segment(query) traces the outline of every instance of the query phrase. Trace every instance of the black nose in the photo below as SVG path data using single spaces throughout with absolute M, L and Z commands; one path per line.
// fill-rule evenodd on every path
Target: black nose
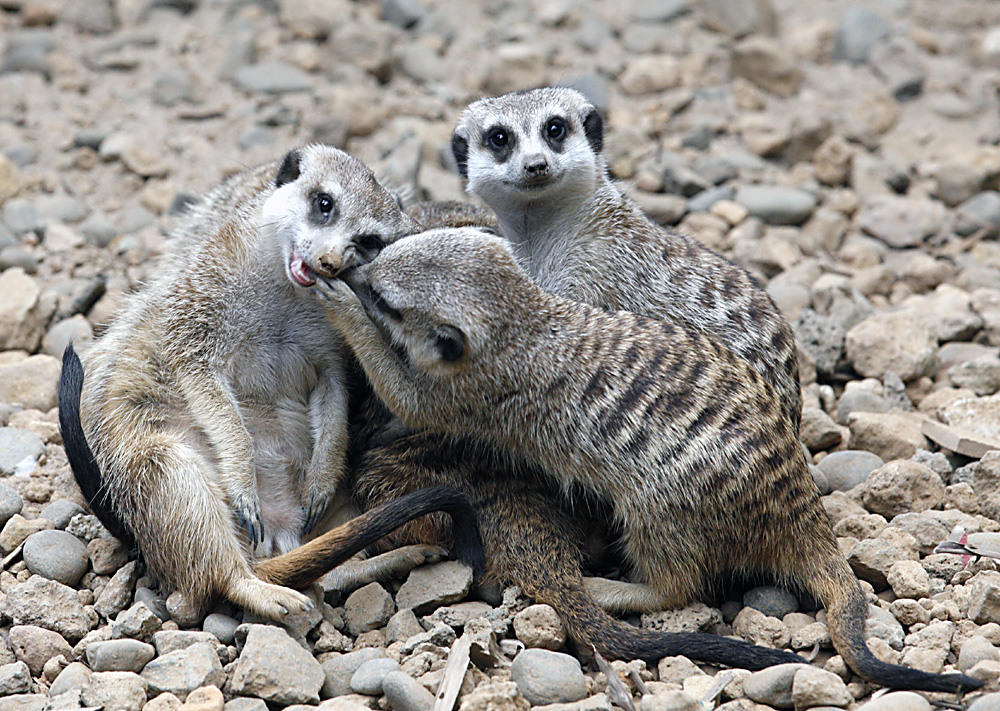
M 542 159 L 524 163 L 524 171 L 528 177 L 540 177 L 546 175 L 549 170 L 549 165 L 546 160 Z

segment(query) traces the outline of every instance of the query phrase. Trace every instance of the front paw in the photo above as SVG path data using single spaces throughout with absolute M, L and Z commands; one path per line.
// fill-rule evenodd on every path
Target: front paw
M 233 498 L 232 507 L 237 525 L 245 531 L 252 548 L 256 549 L 263 542 L 264 528 L 260 504 L 255 494 L 251 496 L 241 496 Z
M 320 278 L 313 286 L 311 290 L 328 309 L 336 310 L 345 306 L 356 300 L 355 296 L 348 285 L 341 279 Z

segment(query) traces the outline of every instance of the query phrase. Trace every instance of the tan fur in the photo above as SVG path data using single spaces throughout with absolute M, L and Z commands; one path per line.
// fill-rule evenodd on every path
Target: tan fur
M 857 673 L 881 684 L 940 690 L 976 687 L 977 682 L 961 675 L 932 675 L 878 662 L 863 643 L 867 599 L 837 545 L 785 405 L 774 397 L 768 381 L 746 360 L 680 319 L 651 319 L 627 312 L 607 312 L 546 293 L 518 266 L 506 243 L 474 229 L 430 231 L 396 242 L 371 263 L 322 288 L 334 325 L 344 334 L 383 401 L 406 425 L 482 442 L 540 468 L 567 491 L 578 488 L 608 504 L 621 531 L 624 552 L 639 579 L 643 604 L 653 608 L 684 604 L 723 573 L 765 573 L 805 589 L 825 603 L 833 644 Z

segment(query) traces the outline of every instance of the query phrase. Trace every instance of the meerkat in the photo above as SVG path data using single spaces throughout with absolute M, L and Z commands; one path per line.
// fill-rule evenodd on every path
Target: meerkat
M 565 490 L 580 489 L 608 503 L 620 528 L 624 555 L 643 583 L 657 592 L 664 607 L 686 604 L 722 573 L 767 574 L 807 591 L 826 605 L 828 630 L 835 647 L 855 673 L 884 686 L 941 691 L 972 690 L 982 683 L 962 674 L 933 674 L 879 661 L 864 642 L 868 600 L 838 546 L 789 416 L 764 376 L 743 357 L 682 319 L 652 319 L 626 311 L 610 312 L 546 292 L 520 267 L 507 242 L 472 228 L 423 232 L 389 245 L 373 262 L 316 285 L 332 321 L 354 351 L 380 399 L 408 426 L 480 442 L 538 467 Z
M 190 209 L 174 233 L 174 251 L 80 363 L 71 349 L 64 365 L 60 414 L 70 462 L 82 489 L 114 534 L 135 539 L 149 567 L 165 583 L 202 608 L 217 594 L 268 618 L 307 606 L 308 598 L 272 580 L 300 582 L 343 553 L 343 530 L 300 550 L 301 537 L 322 517 L 343 479 L 348 446 L 348 388 L 345 346 L 309 292 L 318 274 L 331 275 L 372 258 L 383 245 L 419 229 L 362 163 L 333 147 L 312 145 L 289 152 L 282 161 L 233 175 Z M 463 514 L 452 491 L 450 497 L 435 494 L 411 510 L 441 505 Z M 254 565 L 250 557 L 288 556 Z

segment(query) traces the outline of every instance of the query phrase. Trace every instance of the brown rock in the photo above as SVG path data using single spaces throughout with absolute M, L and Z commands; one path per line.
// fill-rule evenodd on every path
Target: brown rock
M 913 511 L 917 512 L 940 507 L 945 498 L 945 486 L 939 475 L 925 465 L 905 460 L 891 461 L 872 472 L 864 484 L 862 491 L 862 501 L 866 508 L 873 513 L 878 513 L 889 519 L 896 515 Z
M 895 411 L 885 413 L 852 412 L 848 417 L 848 424 L 852 449 L 869 451 L 888 461 L 895 459 L 907 459 L 913 456 L 917 449 L 929 449 L 929 444 L 922 432 L 923 416 Z
M 16 625 L 10 628 L 8 641 L 18 660 L 26 663 L 35 678 L 40 675 L 46 662 L 54 657 L 61 655 L 67 659 L 73 658 L 72 648 L 62 635 L 53 631 L 32 625 Z

